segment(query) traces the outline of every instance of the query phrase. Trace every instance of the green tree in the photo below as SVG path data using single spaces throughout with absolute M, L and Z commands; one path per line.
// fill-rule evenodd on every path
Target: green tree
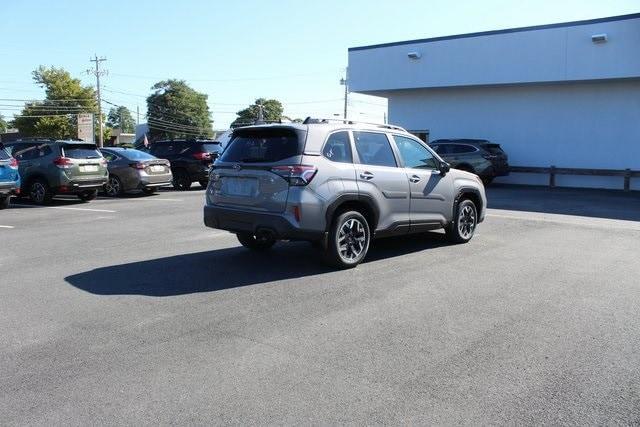
M 112 107 L 108 114 L 107 125 L 113 128 L 120 128 L 122 132 L 129 133 L 133 133 L 135 129 L 135 122 L 128 108 L 121 106 L 116 107 Z
M 32 72 L 34 82 L 45 89 L 45 100 L 26 103 L 20 115 L 14 119 L 13 123 L 24 136 L 36 136 L 56 138 L 60 139 L 77 137 L 77 113 L 97 113 L 97 103 L 94 89 L 90 86 L 83 86 L 80 80 L 71 77 L 70 73 L 61 68 L 41 66 Z
M 5 133 L 8 127 L 8 123 L 4 120 L 4 118 L 1 113 L 0 116 L 0 133 Z
M 277 100 L 273 99 L 257 98 L 255 103 L 244 109 L 237 112 L 237 117 L 231 125 L 231 127 L 235 127 L 253 124 L 258 120 L 261 106 L 263 112 L 262 117 L 264 121 L 269 122 L 280 121 L 283 117 L 283 112 L 284 110 L 282 104 Z
M 208 96 L 194 90 L 182 80 L 171 79 L 156 83 L 151 89 L 155 91 L 147 98 L 147 114 L 150 139 L 170 138 L 209 137 L 213 136 L 212 123 L 207 102 Z

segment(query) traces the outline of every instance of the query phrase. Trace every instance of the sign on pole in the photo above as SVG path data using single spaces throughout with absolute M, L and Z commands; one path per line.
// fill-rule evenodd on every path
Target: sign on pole
M 94 143 L 94 113 L 82 113 L 77 115 L 78 133 L 78 139 L 88 142 Z

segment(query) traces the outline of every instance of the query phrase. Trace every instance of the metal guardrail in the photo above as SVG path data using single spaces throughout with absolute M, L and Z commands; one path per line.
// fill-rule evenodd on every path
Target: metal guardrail
M 549 187 L 556 187 L 556 175 L 598 176 L 624 177 L 623 191 L 630 191 L 630 186 L 631 178 L 640 178 L 640 170 L 622 169 L 598 169 L 576 168 L 561 168 L 552 165 L 551 167 L 546 167 L 511 166 L 509 171 L 516 173 L 549 174 Z

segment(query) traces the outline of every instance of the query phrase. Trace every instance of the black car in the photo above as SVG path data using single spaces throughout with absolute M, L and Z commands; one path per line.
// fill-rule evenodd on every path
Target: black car
M 489 141 L 481 139 L 439 139 L 431 142 L 430 145 L 438 154 L 454 168 L 471 172 L 479 176 L 486 185 L 492 182 L 495 177 L 509 175 L 509 170 L 508 157 L 499 144 L 492 143 Z
M 173 177 L 173 185 L 176 190 L 188 190 L 193 182 L 198 182 L 201 186 L 206 188 L 208 182 L 209 172 L 214 161 L 218 156 L 221 150 L 221 146 L 217 141 L 209 140 L 162 140 L 151 143 L 148 150 L 150 154 L 156 157 L 169 160 Z

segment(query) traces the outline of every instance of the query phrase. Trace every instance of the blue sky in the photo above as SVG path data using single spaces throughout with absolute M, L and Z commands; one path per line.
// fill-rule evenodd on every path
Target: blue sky
M 347 47 L 403 40 L 594 18 L 640 12 L 640 0 L 546 0 L 370 1 L 327 0 L 316 2 L 286 1 L 125 1 L 108 1 L 3 1 L 0 31 L 0 99 L 38 99 L 44 93 L 32 83 L 30 72 L 41 64 L 63 67 L 87 83 L 95 81 L 84 73 L 94 53 L 109 58 L 104 64 L 110 74 L 104 78 L 103 99 L 145 112 L 145 99 L 154 83 L 167 78 L 183 78 L 194 88 L 207 94 L 215 128 L 225 128 L 235 117 L 234 113 L 259 97 L 272 97 L 283 101 L 286 114 L 292 117 L 329 116 L 342 112 L 343 87 L 338 84 L 347 65 Z M 385 100 L 352 94 L 349 107 L 351 118 L 380 121 L 385 110 Z M 10 118 L 17 108 L 8 106 L 19 102 L 1 101 L 0 114 Z

